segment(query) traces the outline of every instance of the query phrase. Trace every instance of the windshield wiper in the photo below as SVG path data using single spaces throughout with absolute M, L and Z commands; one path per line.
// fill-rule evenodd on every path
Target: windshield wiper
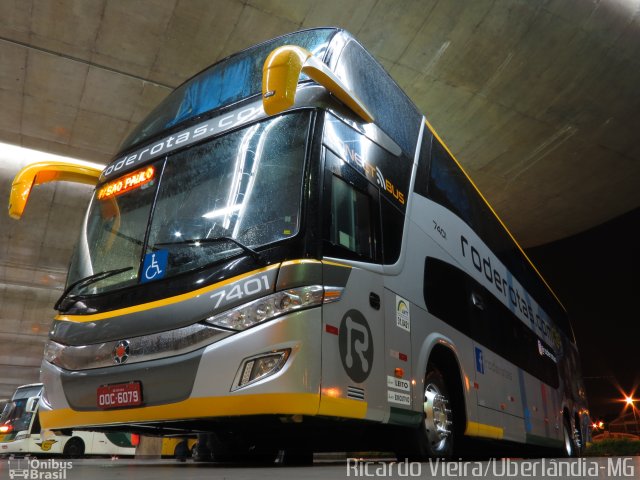
M 126 267 L 122 268 L 110 270 L 97 273 L 81 279 L 73 283 L 66 288 L 54 306 L 54 310 L 60 310 L 61 305 L 67 298 L 70 292 L 76 288 L 86 286 L 96 282 L 107 278 L 133 269 L 133 267 Z M 68 298 L 76 298 L 74 295 Z
M 220 236 L 222 237 L 194 239 L 188 239 L 180 241 L 159 243 L 156 243 L 154 247 L 160 246 L 177 245 L 192 245 L 196 246 L 201 244 L 208 243 L 230 242 L 236 245 L 258 262 L 264 263 L 264 260 L 260 253 L 237 240 L 230 237 Z

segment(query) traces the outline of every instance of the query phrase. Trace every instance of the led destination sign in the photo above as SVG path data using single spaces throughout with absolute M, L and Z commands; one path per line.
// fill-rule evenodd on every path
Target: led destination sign
M 155 172 L 153 167 L 149 166 L 147 168 L 139 170 L 108 183 L 99 189 L 97 196 L 98 200 L 104 200 L 125 193 L 141 186 L 153 179 Z

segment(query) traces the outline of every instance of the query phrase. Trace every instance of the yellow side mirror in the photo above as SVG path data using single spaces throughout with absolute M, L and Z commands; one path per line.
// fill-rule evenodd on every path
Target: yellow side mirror
M 360 99 L 344 85 L 342 81 L 323 63 L 312 55 L 309 51 L 297 46 L 289 45 L 276 48 L 271 52 L 264 63 L 262 83 L 263 108 L 267 114 L 272 115 L 279 113 L 293 106 L 295 102 L 295 98 L 300 74 L 304 73 L 319 84 L 323 86 L 354 112 L 366 123 L 373 122 L 374 117 Z
M 54 181 L 67 181 L 95 185 L 103 169 L 102 166 L 80 163 L 57 161 L 50 161 L 48 162 L 39 162 L 28 165 L 21 170 L 15 177 L 12 184 L 9 202 L 9 216 L 15 219 L 20 219 L 23 213 L 33 186 Z

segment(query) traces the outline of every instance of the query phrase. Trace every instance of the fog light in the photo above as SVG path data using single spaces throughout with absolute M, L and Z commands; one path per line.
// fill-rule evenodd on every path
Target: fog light
M 282 351 L 271 352 L 245 359 L 237 374 L 233 384 L 232 391 L 250 384 L 274 374 L 282 368 L 288 359 L 291 349 L 281 350 Z

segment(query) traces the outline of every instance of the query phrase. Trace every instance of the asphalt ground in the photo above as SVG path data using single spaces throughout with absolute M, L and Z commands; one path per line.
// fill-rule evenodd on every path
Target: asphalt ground
M 353 478 L 420 478 L 447 479 L 470 478 L 495 479 L 509 478 L 514 479 L 581 479 L 640 478 L 640 457 L 630 457 L 584 458 L 580 459 L 498 459 L 490 461 L 399 463 L 390 460 L 366 459 L 329 460 L 316 458 L 313 465 L 305 467 L 271 466 L 255 466 L 208 463 L 197 463 L 191 460 L 182 463 L 172 460 L 107 459 L 103 458 L 72 460 L 58 458 L 0 459 L 0 480 L 8 479 L 89 480 L 194 480 L 200 479 L 215 480 L 283 480 L 287 479 L 304 480 L 344 479 Z

